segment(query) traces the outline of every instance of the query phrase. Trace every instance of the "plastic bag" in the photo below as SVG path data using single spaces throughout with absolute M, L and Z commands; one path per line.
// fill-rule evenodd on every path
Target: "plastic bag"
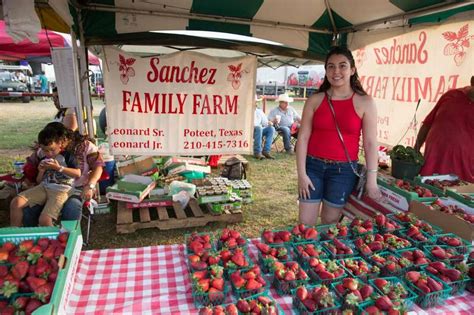
M 183 190 L 175 194 L 173 194 L 172 198 L 173 202 L 178 202 L 181 204 L 182 208 L 185 208 L 189 202 L 191 197 L 190 195 L 187 191 Z
M 174 195 L 182 191 L 186 191 L 190 194 L 188 195 L 193 197 L 196 191 L 196 185 L 179 181 L 172 181 L 169 186 L 169 195 Z

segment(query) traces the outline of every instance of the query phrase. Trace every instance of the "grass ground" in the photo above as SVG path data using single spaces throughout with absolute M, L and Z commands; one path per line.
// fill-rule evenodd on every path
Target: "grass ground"
M 248 180 L 253 184 L 254 202 L 243 207 L 244 219 L 242 223 L 229 226 L 239 231 L 248 237 L 257 237 L 263 228 L 273 228 L 297 223 L 296 185 L 297 185 L 295 157 L 282 153 L 271 152 L 277 159 L 257 161 L 250 156 L 246 156 L 249 162 Z M 35 139 L 40 129 L 49 122 L 56 112 L 52 102 L 34 102 L 27 104 L 19 103 L 0 103 L 0 174 L 11 171 L 13 161 L 17 159 L 23 160 L 31 152 L 28 148 Z M 213 231 L 227 226 L 222 223 L 214 223 L 201 228 L 181 229 L 162 231 L 155 229 L 140 230 L 134 233 L 121 235 L 115 232 L 116 213 L 114 208 L 110 214 L 96 216 L 96 220 L 92 226 L 91 243 L 90 248 L 113 248 L 136 247 L 163 244 L 183 243 L 184 234 L 193 231 Z M 94 115 L 96 119 L 104 105 L 97 99 L 94 103 Z M 293 106 L 301 113 L 302 103 L 294 102 Z M 0 226 L 8 226 L 8 222 L 0 219 Z M 276 105 L 270 102 L 267 106 L 267 112 Z M 7 209 L 0 209 L 3 213 L 2 218 L 6 217 Z

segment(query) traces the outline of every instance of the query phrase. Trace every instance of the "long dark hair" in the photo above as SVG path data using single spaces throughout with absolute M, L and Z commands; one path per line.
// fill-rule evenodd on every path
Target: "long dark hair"
M 360 82 L 352 53 L 347 47 L 339 46 L 335 46 L 329 51 L 326 57 L 324 69 L 328 68 L 327 67 L 328 61 L 331 56 L 336 55 L 342 55 L 346 57 L 349 61 L 350 67 L 355 69 L 354 73 L 350 78 L 350 85 L 353 91 L 360 95 L 367 95 Z M 324 80 L 319 89 L 317 93 L 329 91 L 331 85 L 327 78 L 325 74 Z

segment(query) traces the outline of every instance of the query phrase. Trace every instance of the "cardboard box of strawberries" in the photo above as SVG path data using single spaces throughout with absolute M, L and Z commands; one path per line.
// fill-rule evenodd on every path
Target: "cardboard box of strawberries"
M 74 278 L 82 245 L 82 238 L 79 221 L 61 221 L 61 227 L 9 228 L 0 228 L 0 314 L 38 313 L 42 314 L 65 313 L 68 299 L 74 284 Z

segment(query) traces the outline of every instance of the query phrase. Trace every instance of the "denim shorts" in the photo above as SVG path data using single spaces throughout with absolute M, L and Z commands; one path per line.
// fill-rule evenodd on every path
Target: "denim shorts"
M 326 204 L 332 207 L 341 208 L 345 205 L 349 197 L 353 190 L 356 181 L 356 177 L 349 162 L 344 162 L 328 161 L 310 156 L 307 156 L 306 161 L 306 172 L 315 187 L 315 190 L 310 189 L 310 199 L 300 199 L 300 202 L 313 203 L 321 202 L 321 200 Z M 357 161 L 351 161 L 352 164 L 356 169 L 357 165 Z

